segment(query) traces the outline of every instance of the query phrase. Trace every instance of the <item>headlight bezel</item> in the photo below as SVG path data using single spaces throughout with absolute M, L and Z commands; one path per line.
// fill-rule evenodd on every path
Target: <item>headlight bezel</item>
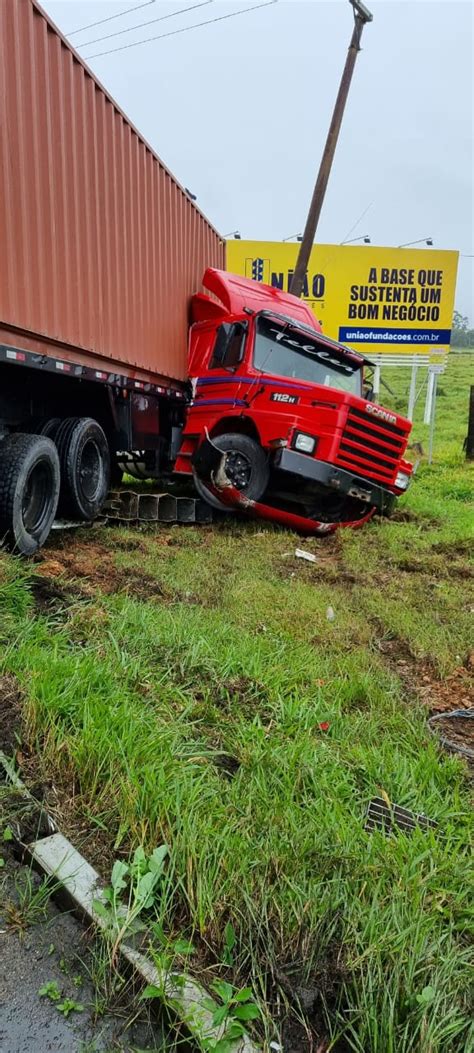
M 404 492 L 408 489 L 411 481 L 411 476 L 406 472 L 401 469 L 398 470 L 394 485 L 396 488 Z
M 294 434 L 292 446 L 296 451 L 310 456 L 314 454 L 318 441 L 317 437 L 301 431 L 298 431 Z

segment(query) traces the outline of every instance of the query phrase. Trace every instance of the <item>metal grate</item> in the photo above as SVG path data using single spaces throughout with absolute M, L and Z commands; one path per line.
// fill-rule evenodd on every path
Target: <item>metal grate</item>
M 371 831 L 377 828 L 389 834 L 396 828 L 407 834 L 418 828 L 425 829 L 436 828 L 438 824 L 422 813 L 416 814 L 395 804 L 389 806 L 383 798 L 375 797 L 369 802 L 365 826 L 366 830 Z
M 399 461 L 405 451 L 407 435 L 402 429 L 395 425 L 378 418 L 376 421 L 363 412 L 350 407 L 348 414 L 337 457 L 337 463 L 355 472 L 389 483 L 393 482 L 397 472 Z

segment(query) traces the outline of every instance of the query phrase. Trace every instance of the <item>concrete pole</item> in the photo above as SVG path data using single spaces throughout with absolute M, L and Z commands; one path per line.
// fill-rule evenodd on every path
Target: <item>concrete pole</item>
M 363 26 L 374 18 L 359 0 L 350 0 L 353 6 L 355 23 L 327 138 L 311 202 L 295 269 L 291 281 L 290 292 L 294 295 L 300 297 L 302 292 L 305 277 L 325 196 L 353 73 L 358 52 L 359 52 Z

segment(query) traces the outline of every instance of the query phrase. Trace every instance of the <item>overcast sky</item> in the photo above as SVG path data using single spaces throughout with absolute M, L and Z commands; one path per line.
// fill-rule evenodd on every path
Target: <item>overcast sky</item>
M 264 8 L 201 28 L 88 60 L 91 68 L 179 180 L 197 195 L 199 205 L 223 235 L 237 228 L 244 238 L 278 240 L 302 230 L 352 28 L 352 15 L 348 0 L 280 0 Z M 375 17 L 365 30 L 317 237 L 319 242 L 336 242 L 368 232 L 373 244 L 394 245 L 430 236 L 437 248 L 457 249 L 466 256 L 474 253 L 473 212 L 473 6 L 470 0 L 366 0 Z M 150 0 L 147 6 L 70 37 L 83 57 L 254 6 L 266 0 L 214 0 L 182 15 L 174 14 L 200 0 Z M 42 0 L 44 7 L 67 36 L 77 28 L 134 7 L 134 0 Z M 456 306 L 474 322 L 473 259 L 460 258 Z M 91 45 L 86 42 L 172 13 L 174 17 Z

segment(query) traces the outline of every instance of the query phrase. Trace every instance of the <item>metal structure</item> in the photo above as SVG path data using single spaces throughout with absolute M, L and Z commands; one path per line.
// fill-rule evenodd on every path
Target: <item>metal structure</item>
M 168 493 L 142 493 L 126 489 L 111 490 L 103 511 L 103 518 L 109 520 L 130 523 L 197 523 L 202 524 L 211 523 L 216 514 L 210 506 L 200 499 L 187 496 L 178 496 Z

